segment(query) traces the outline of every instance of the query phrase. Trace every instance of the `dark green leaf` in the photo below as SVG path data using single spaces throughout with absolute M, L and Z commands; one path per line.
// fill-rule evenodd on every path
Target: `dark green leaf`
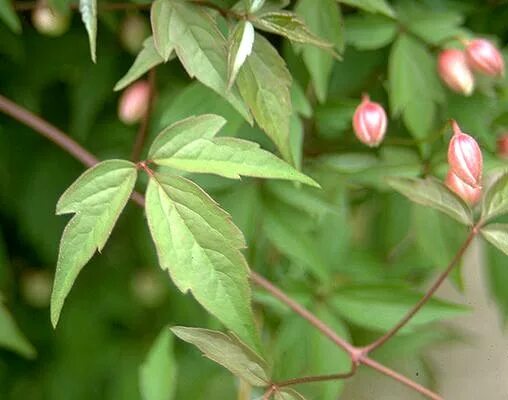
M 315 0 L 299 0 L 296 6 L 295 10 L 306 23 L 310 30 L 319 36 L 333 44 L 340 53 L 343 49 L 344 44 L 342 22 L 342 17 L 338 6 L 334 0 L 321 0 L 317 8 Z M 321 49 L 311 46 L 303 46 L 302 51 L 303 59 L 312 79 L 317 98 L 321 103 L 326 100 L 328 89 L 328 85 L 334 62 L 334 56 Z
M 98 164 L 81 175 L 66 191 L 61 197 L 57 205 L 57 214 L 76 213 L 67 225 L 62 236 L 51 301 L 51 320 L 54 327 L 57 323 L 65 300 L 80 271 L 98 249 L 100 253 L 108 239 L 115 224 L 130 196 L 136 180 L 137 172 L 135 164 L 122 160 L 109 160 Z
M 170 328 L 174 334 L 181 339 L 198 347 L 206 357 L 220 364 L 237 376 L 254 386 L 267 386 L 270 381 L 266 363 L 263 358 L 232 334 L 228 335 L 215 331 L 197 328 L 179 327 Z
M 237 78 L 237 84 L 243 98 L 250 109 L 259 125 L 273 141 L 285 159 L 291 162 L 290 141 L 289 143 L 290 119 L 292 110 L 290 94 L 291 76 L 287 69 L 284 61 L 273 46 L 262 36 L 256 35 L 253 51 L 246 61 Z
M 191 291 L 198 302 L 213 315 L 250 344 L 256 346 L 257 342 L 250 301 L 250 289 L 248 281 L 248 266 L 239 249 L 244 243 L 242 234 L 232 223 L 227 213 L 220 209 L 212 199 L 196 185 L 185 178 L 159 174 L 155 173 L 151 178 L 148 186 L 146 198 L 146 212 L 151 234 L 156 246 L 161 267 L 169 272 L 174 283 L 184 293 Z
M 95 64 L 96 60 L 96 51 L 97 29 L 97 0 L 79 0 L 79 7 L 83 22 L 87 31 L 89 39 L 90 51 L 92 60 Z
M 140 367 L 139 378 L 141 395 L 143 400 L 169 400 L 173 399 L 177 383 L 177 370 L 176 361 L 173 354 L 173 337 L 167 327 L 164 327 L 152 346 L 144 362 Z
M 143 48 L 136 58 L 133 64 L 127 72 L 117 83 L 114 88 L 115 91 L 121 90 L 139 78 L 157 65 L 161 64 L 164 60 L 155 49 L 154 44 L 153 37 L 148 37 L 143 44 Z
M 256 27 L 265 31 L 281 35 L 294 42 L 312 45 L 325 48 L 332 48 L 334 44 L 322 39 L 311 32 L 303 20 L 300 19 L 299 16 L 289 11 L 280 11 L 276 12 L 270 12 L 257 16 L 253 21 Z
M 372 13 L 378 13 L 383 14 L 389 17 L 395 17 L 395 13 L 389 4 L 386 0 L 336 0 L 341 3 L 356 7 Z
M 3 304 L 3 300 L 0 296 L 0 346 L 16 352 L 28 358 L 34 358 L 37 352 L 20 331 L 11 315 Z
M 496 247 L 503 252 L 508 255 L 508 224 L 491 224 L 482 228 L 481 232 L 485 239 L 487 240 Z
M 406 288 L 398 286 L 387 286 L 366 285 L 362 286 L 350 286 L 336 291 L 333 297 L 333 305 L 343 318 L 359 326 L 378 331 L 386 331 L 395 326 L 414 305 L 420 300 L 423 295 Z M 411 332 L 416 328 L 428 323 L 458 316 L 466 312 L 467 308 L 463 306 L 435 299 L 432 299 L 418 312 L 400 332 L 405 333 Z
M 10 0 L 0 0 L 0 20 L 6 24 L 9 28 L 16 33 L 21 33 L 21 24 L 17 15 L 14 9 Z
M 388 182 L 390 186 L 414 202 L 426 206 L 436 209 L 446 214 L 465 225 L 469 225 L 473 223 L 472 213 L 470 208 L 457 196 L 453 193 L 443 184 L 437 180 L 432 178 L 423 179 L 411 178 L 390 178 Z

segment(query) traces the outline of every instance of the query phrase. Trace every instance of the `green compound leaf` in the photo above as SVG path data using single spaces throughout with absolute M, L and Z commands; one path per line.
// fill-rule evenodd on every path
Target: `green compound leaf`
M 460 198 L 453 193 L 443 184 L 437 180 L 432 178 L 423 179 L 411 178 L 390 178 L 387 183 L 394 189 L 416 203 L 436 209 L 444 213 L 465 225 L 471 225 L 473 221 L 472 211 Z
M 139 379 L 141 395 L 143 400 L 169 400 L 173 399 L 176 391 L 177 379 L 177 370 L 176 361 L 173 352 L 173 337 L 167 327 L 165 326 L 154 342 L 144 362 L 141 366 L 139 372 Z
M 163 269 L 167 270 L 176 286 L 184 293 L 191 291 L 196 300 L 209 312 L 217 318 L 249 344 L 257 348 L 257 337 L 250 302 L 251 295 L 248 279 L 248 266 L 239 248 L 244 246 L 243 237 L 238 229 L 231 222 L 229 217 L 201 188 L 185 178 L 154 173 L 149 182 L 146 197 L 146 213 L 151 234 L 156 247 L 160 265 Z
M 290 88 L 292 79 L 284 61 L 273 46 L 262 36 L 256 34 L 253 51 L 244 64 L 237 77 L 237 84 L 243 98 L 253 114 L 256 121 L 259 125 L 273 141 L 285 159 L 290 162 L 292 161 L 289 136 L 290 132 L 290 118 L 292 111 Z
M 185 341 L 194 345 L 203 352 L 203 355 L 226 368 L 234 374 L 252 385 L 261 387 L 269 385 L 270 380 L 265 360 L 252 349 L 240 341 L 237 337 L 232 334 L 227 335 L 221 332 L 198 328 L 178 327 L 174 327 L 170 329 L 176 336 Z
M 320 187 L 315 181 L 295 169 L 271 153 L 260 148 L 257 143 L 230 137 L 214 137 L 226 121 L 223 118 L 215 115 L 204 115 L 199 117 L 192 117 L 176 123 L 165 130 L 156 138 L 149 153 L 150 160 L 157 164 L 195 173 L 210 173 L 233 179 L 238 179 L 242 176 L 290 180 L 304 183 L 313 186 Z
M 85 172 L 71 185 L 61 197 L 57 205 L 57 215 L 75 213 L 74 217 L 69 221 L 62 235 L 51 301 L 51 319 L 53 326 L 57 324 L 63 304 L 79 273 L 84 266 L 91 258 L 96 250 L 101 251 L 106 243 L 117 220 L 132 192 L 137 176 L 136 164 L 122 160 L 109 160 L 100 163 Z

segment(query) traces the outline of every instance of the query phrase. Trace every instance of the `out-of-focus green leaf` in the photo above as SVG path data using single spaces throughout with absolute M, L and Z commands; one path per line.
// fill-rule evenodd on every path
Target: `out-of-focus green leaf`
M 36 354 L 35 350 L 18 328 L 14 320 L 4 305 L 3 300 L 0 293 L 0 346 L 16 352 L 25 357 L 30 358 L 34 358 Z
M 356 7 L 372 13 L 378 13 L 383 14 L 389 17 L 395 17 L 395 12 L 386 0 L 336 0 L 340 3 L 346 4 L 350 6 Z
M 388 18 L 376 15 L 355 15 L 345 19 L 346 42 L 361 50 L 371 50 L 380 48 L 386 46 L 394 40 L 398 29 L 395 21 Z
M 164 62 L 164 60 L 155 49 L 154 44 L 153 37 L 148 37 L 143 44 L 143 48 L 136 58 L 133 64 L 127 72 L 116 84 L 114 88 L 115 91 L 121 90 L 136 80 L 156 66 Z
M 6 24 L 13 32 L 17 33 L 21 33 L 21 24 L 12 5 L 10 0 L 0 0 L 0 20 Z
M 311 117 L 313 112 L 312 107 L 303 90 L 299 84 L 295 80 L 291 86 L 291 96 L 293 107 L 294 112 L 298 113 L 304 117 L 309 118 Z
M 482 228 L 481 232 L 485 239 L 495 246 L 504 253 L 508 255 L 508 224 L 491 224 L 487 226 Z
M 290 92 L 291 76 L 287 69 L 284 61 L 273 46 L 262 36 L 256 35 L 253 51 L 238 74 L 237 82 L 241 95 L 250 109 L 259 125 L 273 141 L 285 159 L 291 163 L 291 157 L 289 137 L 290 131 L 290 118 L 292 110 Z
M 286 388 L 288 389 L 277 390 L 274 395 L 274 399 L 277 400 L 306 400 L 305 397 L 296 391 L 290 388 Z
M 263 14 L 257 16 L 253 21 L 256 27 L 267 32 L 278 34 L 283 36 L 294 42 L 312 45 L 325 48 L 332 48 L 334 44 L 324 40 L 312 33 L 299 16 L 292 12 L 288 11 L 279 11 L 277 12 L 270 12 Z
M 236 88 L 227 89 L 227 49 L 226 40 L 219 29 L 214 19 L 201 7 L 194 5 L 187 1 L 177 0 L 157 0 L 165 3 L 167 17 L 164 22 L 168 27 L 169 42 L 174 48 L 178 57 L 189 75 L 195 77 L 205 85 L 211 88 L 230 102 L 247 121 L 251 122 L 252 118 L 240 97 Z
M 173 337 L 169 329 L 165 326 L 154 342 L 144 362 L 141 366 L 139 372 L 139 380 L 141 395 L 143 400 L 170 400 L 174 398 L 177 381 L 177 368 L 176 361 L 173 354 Z
M 500 177 L 487 189 L 482 206 L 482 220 L 487 221 L 508 212 L 508 174 L 505 174 Z
M 342 24 L 342 17 L 338 6 L 335 0 L 321 0 L 317 8 L 314 0 L 299 0 L 295 7 L 295 11 L 305 22 L 309 29 L 320 37 L 332 43 L 339 52 L 343 52 L 344 42 Z M 327 52 L 314 46 L 307 45 L 301 48 L 303 59 L 312 79 L 317 97 L 320 102 L 324 102 L 327 96 L 329 81 L 334 62 L 334 57 Z
M 422 179 L 398 178 L 390 178 L 388 182 L 390 186 L 414 202 L 426 206 L 436 209 L 444 213 L 465 225 L 469 225 L 473 223 L 473 219 L 471 209 L 457 196 L 452 192 L 443 184 L 437 180 L 432 178 Z
M 233 85 L 240 69 L 243 65 L 247 58 L 251 53 L 254 45 L 255 33 L 252 23 L 248 21 L 240 21 L 233 29 L 230 34 L 228 41 L 229 42 L 228 49 L 228 90 Z
M 197 328 L 179 327 L 170 328 L 174 334 L 181 339 L 198 347 L 206 357 L 220 364 L 237 376 L 254 386 L 267 386 L 270 382 L 269 374 L 267 365 L 263 358 L 232 334 L 228 335 L 215 331 Z
M 51 320 L 54 327 L 57 323 L 65 300 L 80 271 L 93 255 L 96 250 L 101 251 L 106 243 L 117 220 L 132 192 L 137 176 L 136 164 L 122 160 L 109 160 L 100 163 L 82 174 L 66 191 L 61 197 L 57 205 L 57 214 L 76 213 L 65 228 L 62 236 L 51 301 Z
M 386 331 L 395 326 L 420 299 L 424 295 L 404 287 L 394 286 L 362 285 L 364 286 L 349 286 L 336 291 L 333 296 L 333 305 L 343 318 L 359 326 L 378 331 Z M 432 299 L 401 329 L 400 333 L 408 333 L 423 325 L 433 322 L 461 315 L 468 311 L 467 307 L 436 299 Z
M 92 60 L 95 64 L 96 60 L 96 52 L 97 30 L 97 0 L 79 0 L 79 7 L 83 22 L 88 33 L 90 50 Z
M 491 295 L 495 300 L 504 323 L 506 325 L 508 318 L 508 292 L 506 289 L 506 283 L 508 280 L 508 269 L 506 263 L 506 253 L 499 250 L 493 246 L 487 246 L 487 263 L 486 267 L 488 272 L 489 284 Z
M 257 347 L 257 337 L 250 304 L 250 288 L 248 280 L 248 266 L 239 249 L 243 247 L 243 237 L 238 229 L 232 223 L 227 213 L 221 209 L 201 188 L 185 178 L 154 173 L 149 182 L 146 197 L 146 210 L 149 228 L 156 247 L 161 267 L 169 272 L 174 283 L 184 293 L 191 291 L 196 300 L 208 311 L 252 346 Z

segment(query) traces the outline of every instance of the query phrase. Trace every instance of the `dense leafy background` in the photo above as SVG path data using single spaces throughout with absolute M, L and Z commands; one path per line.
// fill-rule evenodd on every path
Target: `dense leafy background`
M 440 84 L 434 68 L 439 45 L 459 46 L 453 36 L 479 34 L 493 38 L 502 46 L 508 38 L 508 6 L 503 2 L 437 0 L 392 2 L 349 0 L 338 6 L 333 0 L 300 0 L 290 4 L 316 34 L 333 43 L 344 59 L 339 62 L 328 52 L 260 31 L 253 53 L 238 76 L 239 90 L 229 102 L 189 76 L 177 60 L 157 67 L 157 93 L 149 140 L 169 124 L 193 115 L 216 113 L 228 120 L 221 134 L 251 140 L 276 153 L 277 149 L 267 137 L 273 137 L 282 157 L 300 166 L 322 185 L 322 190 L 281 181 L 262 181 L 251 177 L 237 181 L 207 174 L 191 177 L 228 211 L 244 234 L 248 245 L 244 253 L 251 268 L 264 274 L 357 344 L 366 343 L 390 327 L 417 298 L 421 285 L 450 260 L 465 234 L 465 228 L 435 211 L 411 203 L 391 189 L 383 178 L 395 175 L 410 177 L 429 174 L 442 178 L 445 172 L 445 151 L 450 132 L 445 121 L 454 118 L 481 143 L 489 172 L 506 167 L 494 154 L 496 135 L 508 128 L 508 82 L 481 81 L 470 99 L 453 94 Z M 57 199 L 84 169 L 79 163 L 25 127 L 2 115 L 0 121 L 0 289 L 6 309 L 0 304 L 0 385 L 2 399 L 169 399 L 172 393 L 179 399 L 228 399 L 245 389 L 226 370 L 202 358 L 198 351 L 169 335 L 168 324 L 222 329 L 190 296 L 183 296 L 160 268 L 142 211 L 129 203 L 102 254 L 93 258 L 74 285 L 56 331 L 50 326 L 49 297 L 56 264 L 59 240 L 67 218 L 54 216 Z M 71 13 L 72 25 L 64 35 L 53 38 L 35 32 L 28 13 L 20 13 L 21 34 L 4 1 L 0 3 L 0 62 L 0 92 L 41 115 L 71 135 L 101 159 L 129 157 L 137 129 L 120 123 L 116 113 L 118 95 L 112 90 L 135 59 L 119 42 L 119 30 L 127 12 L 99 12 L 96 65 L 90 61 L 90 45 L 79 14 Z M 282 379 L 310 373 L 330 373 L 349 369 L 349 358 L 264 293 L 253 292 L 255 317 L 263 328 L 263 341 L 276 378 Z M 418 353 L 427 345 L 451 339 L 454 334 L 428 323 L 467 312 L 464 307 L 436 301 L 428 305 L 400 337 L 378 354 L 383 361 Z M 350 119 L 363 91 L 385 105 L 392 117 L 386 141 L 379 150 L 368 150 L 354 140 Z M 506 258 L 492 248 L 485 268 L 492 278 L 492 294 L 499 304 L 501 318 L 508 316 Z M 266 104 L 255 103 L 257 90 L 277 89 L 280 102 L 291 95 L 292 111 L 276 106 L 278 128 L 271 119 L 256 115 Z M 334 399 L 341 382 L 305 388 L 311 398 Z M 250 67 L 267 59 L 275 75 L 256 80 Z M 204 82 L 216 90 L 227 85 L 227 58 L 224 58 L 222 81 Z M 247 106 L 268 135 L 244 121 Z M 280 51 L 294 80 L 290 86 L 282 59 L 270 51 L 269 42 Z M 186 46 L 176 50 L 179 57 L 193 57 Z M 173 354 L 174 359 L 157 358 L 158 351 Z M 431 374 L 419 378 L 422 383 L 432 384 Z M 291 131 L 291 143 L 280 138 Z M 66 1 L 53 1 L 55 5 L 65 8 Z M 460 273 L 453 279 L 461 287 Z M 225 7 L 234 2 L 217 1 Z M 204 71 L 192 71 L 199 78 Z

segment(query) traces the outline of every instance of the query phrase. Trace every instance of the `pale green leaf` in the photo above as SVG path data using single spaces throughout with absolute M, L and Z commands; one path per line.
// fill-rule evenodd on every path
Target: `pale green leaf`
M 0 20 L 6 24 L 12 31 L 16 33 L 20 33 L 22 28 L 21 29 L 21 24 L 17 15 L 12 5 L 11 0 L 0 0 Z
M 279 11 L 275 12 L 268 12 L 257 16 L 253 21 L 256 27 L 262 30 L 280 35 L 281 35 L 294 42 L 312 45 L 325 48 L 333 48 L 334 44 L 323 39 L 311 32 L 302 19 L 295 13 L 288 11 Z
M 247 21 L 240 21 L 233 29 L 230 34 L 228 42 L 229 42 L 228 49 L 228 91 L 234 83 L 238 73 L 249 55 L 251 54 L 253 47 L 255 36 L 254 28 L 251 22 Z
M 505 174 L 500 177 L 487 189 L 482 206 L 482 219 L 486 221 L 498 216 L 508 213 L 508 174 Z
M 503 252 L 508 255 L 508 224 L 491 224 L 482 228 L 481 232 L 485 239 L 487 240 L 496 247 Z
M 170 400 L 174 398 L 175 391 L 177 383 L 177 367 L 173 352 L 173 337 L 167 327 L 164 327 L 154 342 L 145 360 L 141 366 L 139 372 L 139 381 L 142 400 Z
M 257 143 L 235 138 L 222 137 L 209 139 L 204 138 L 195 140 L 182 147 L 171 155 L 166 157 L 163 153 L 151 159 L 157 164 L 195 173 L 210 173 L 233 179 L 238 179 L 242 176 L 298 181 L 309 185 L 319 187 L 317 183 L 268 151 L 261 149 Z
M 471 209 L 456 195 L 449 190 L 446 186 L 437 180 L 432 178 L 423 179 L 411 178 L 390 178 L 388 182 L 390 186 L 414 202 L 426 206 L 436 209 L 444 213 L 465 225 L 472 225 L 473 219 Z
M 65 300 L 80 271 L 91 258 L 96 250 L 101 251 L 106 243 L 117 220 L 132 192 L 136 180 L 137 172 L 135 164 L 122 160 L 109 160 L 100 163 L 85 172 L 68 188 L 58 201 L 57 208 L 57 214 L 75 213 L 76 215 L 69 221 L 62 235 L 51 301 L 51 320 L 54 327 L 57 323 Z
M 284 388 L 286 389 L 277 390 L 274 395 L 274 399 L 277 400 L 306 400 L 305 397 L 293 389 L 289 388 Z
M 152 4 L 150 14 L 151 25 L 152 25 L 154 47 L 160 56 L 164 61 L 168 61 L 172 52 L 173 52 L 174 48 L 170 38 L 170 25 L 169 25 L 171 18 L 172 8 L 170 0 L 155 0 Z
M 378 13 L 383 14 L 389 17 L 395 17 L 395 12 L 386 0 L 336 0 L 340 3 L 346 4 L 350 6 L 356 7 L 372 13 Z
M 291 154 L 289 137 L 290 131 L 290 118 L 292 110 L 290 93 L 291 75 L 287 69 L 284 61 L 273 46 L 262 36 L 256 35 L 253 52 L 248 58 L 239 73 L 237 79 L 237 84 L 243 98 L 248 105 L 259 125 L 273 141 L 285 159 L 291 162 Z
M 351 286 L 335 291 L 332 302 L 336 310 L 341 314 L 343 318 L 359 326 L 378 331 L 386 331 L 395 326 L 420 299 L 424 295 L 404 287 L 398 286 L 370 285 Z M 460 305 L 435 299 L 431 299 L 401 330 L 402 334 L 409 333 L 421 326 L 433 322 L 462 315 L 469 309 Z
M 249 10 L 250 13 L 254 13 L 258 11 L 262 8 L 265 3 L 266 0 L 249 0 L 250 5 Z
M 87 31 L 89 39 L 89 43 L 92 61 L 95 63 L 96 61 L 96 51 L 97 29 L 97 0 L 79 0 L 79 8 L 83 22 Z
M 127 72 L 115 85 L 114 90 L 118 91 L 126 87 L 142 76 L 156 66 L 164 62 L 163 58 L 159 55 L 154 46 L 153 37 L 148 37 L 143 44 L 143 48 L 137 56 L 133 64 Z
M 310 30 L 320 37 L 332 43 L 339 52 L 343 51 L 344 44 L 343 25 L 342 16 L 339 8 L 335 0 L 320 0 L 318 8 L 315 0 L 299 0 L 294 11 L 303 19 Z M 320 102 L 325 102 L 327 95 L 329 81 L 335 60 L 332 54 L 322 49 L 312 46 L 307 45 L 301 47 L 302 57 L 311 77 L 317 97 Z
M 250 288 L 248 280 L 248 266 L 239 249 L 242 240 L 236 227 L 232 227 L 228 216 L 197 185 L 182 177 L 163 175 L 155 173 L 149 181 L 146 198 L 146 213 L 151 234 L 156 247 L 161 267 L 168 271 L 174 283 L 184 293 L 191 291 L 195 298 L 204 308 L 251 345 L 258 347 L 250 302 Z
M 169 7 L 168 20 L 164 22 L 169 26 L 169 38 L 179 59 L 190 76 L 195 77 L 201 82 L 215 91 L 231 103 L 247 121 L 252 122 L 251 115 L 242 101 L 236 88 L 227 89 L 227 75 L 228 71 L 227 60 L 227 44 L 214 19 L 201 7 L 194 5 L 187 1 L 175 0 L 158 0 L 167 2 L 166 7 Z
M 36 351 L 21 332 L 9 312 L 3 304 L 2 298 L 0 296 L 0 347 L 2 347 L 14 351 L 27 358 L 34 358 L 36 354 Z
M 345 19 L 346 42 L 358 49 L 363 50 L 371 50 L 381 48 L 392 42 L 396 36 L 398 29 L 396 22 L 388 18 L 377 15 L 355 15 Z
M 232 334 L 228 335 L 215 331 L 199 328 L 177 327 L 170 328 L 174 334 L 182 340 L 192 344 L 202 351 L 204 356 L 220 364 L 237 376 L 254 386 L 267 386 L 270 381 L 267 369 L 267 365 L 263 358 Z

